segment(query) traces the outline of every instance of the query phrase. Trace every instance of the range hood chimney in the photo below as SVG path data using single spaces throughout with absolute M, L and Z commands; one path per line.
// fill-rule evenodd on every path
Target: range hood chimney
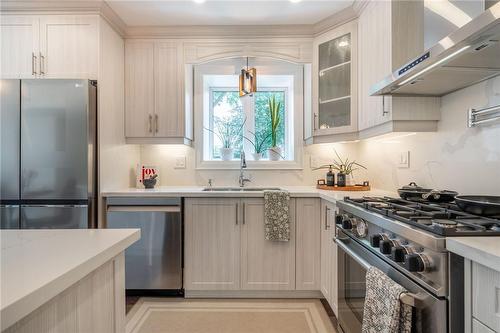
M 489 3 L 489 8 L 452 33 L 442 39 L 436 44 L 428 49 L 420 55 L 397 69 L 382 81 L 372 87 L 371 95 L 425 96 L 441 96 L 490 78 L 500 75 L 500 1 L 493 4 Z M 457 20 L 467 20 L 465 16 L 456 15 Z

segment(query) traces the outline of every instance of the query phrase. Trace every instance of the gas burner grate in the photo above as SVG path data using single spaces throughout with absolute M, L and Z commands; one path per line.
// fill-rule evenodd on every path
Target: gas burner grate
M 462 211 L 453 203 L 433 203 L 425 201 L 411 201 L 397 198 L 385 197 L 373 197 L 353 198 L 345 197 L 344 201 L 399 221 L 436 234 L 444 236 L 487 236 L 500 235 L 500 219 L 483 217 L 469 214 Z

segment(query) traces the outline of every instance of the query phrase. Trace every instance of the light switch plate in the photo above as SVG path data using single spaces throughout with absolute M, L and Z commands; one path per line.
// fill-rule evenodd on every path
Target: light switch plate
M 410 152 L 408 151 L 403 151 L 399 153 L 398 164 L 398 168 L 409 168 L 410 166 Z
M 186 167 L 186 157 L 184 156 L 179 156 L 175 158 L 175 164 L 174 169 L 185 169 Z

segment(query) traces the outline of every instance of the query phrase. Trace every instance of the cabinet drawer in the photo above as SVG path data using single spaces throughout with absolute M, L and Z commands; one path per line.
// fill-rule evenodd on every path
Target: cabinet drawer
M 480 322 L 474 318 L 472 320 L 472 333 L 495 333 L 495 332 Z
M 472 272 L 472 280 L 473 316 L 493 330 L 500 333 L 500 272 L 491 269 L 476 263 L 473 263 Z M 484 332 L 480 330 L 477 332 Z

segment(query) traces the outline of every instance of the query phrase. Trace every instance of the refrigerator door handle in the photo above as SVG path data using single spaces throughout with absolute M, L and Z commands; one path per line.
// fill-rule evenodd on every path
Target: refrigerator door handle
M 39 53 L 40 59 L 40 73 L 41 75 L 45 75 L 45 58 L 42 54 L 41 52 Z
M 32 75 L 35 76 L 36 76 L 37 72 L 36 69 L 36 65 L 37 57 L 33 51 L 32 54 Z

